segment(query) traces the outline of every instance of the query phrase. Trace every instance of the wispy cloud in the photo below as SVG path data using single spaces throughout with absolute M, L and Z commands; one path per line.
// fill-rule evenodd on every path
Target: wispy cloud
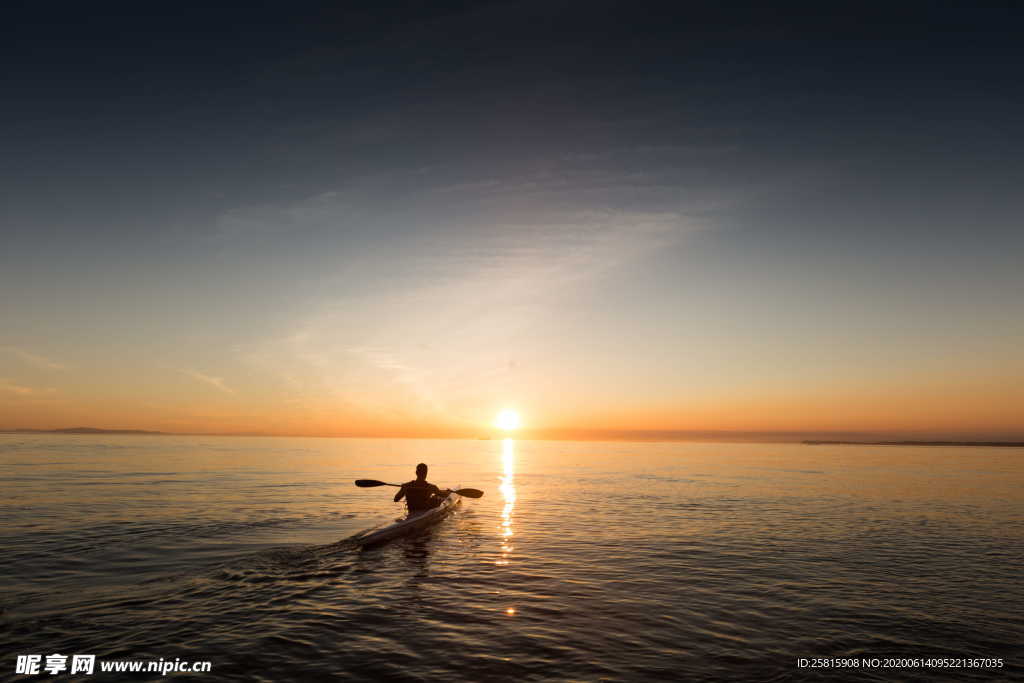
M 34 367 L 50 370 L 61 370 L 66 369 L 64 365 L 39 354 L 29 352 L 14 346 L 0 346 L 0 350 L 15 356 L 25 363 Z
M 467 420 L 481 407 L 478 397 L 495 394 L 514 395 L 550 345 L 564 338 L 579 310 L 599 305 L 609 287 L 617 287 L 631 269 L 643 268 L 646 259 L 708 227 L 703 218 L 710 198 L 696 192 L 681 199 L 659 174 L 622 169 L 566 167 L 553 161 L 549 170 L 502 173 L 436 168 L 429 173 L 383 174 L 282 206 L 235 210 L 220 217 L 221 236 L 256 242 L 277 232 L 302 233 L 324 245 L 311 260 L 304 252 L 302 262 L 310 269 L 297 277 L 317 276 L 291 313 L 278 319 L 263 339 L 244 345 L 237 357 L 270 380 L 284 398 L 387 419 Z M 283 241 L 275 252 L 277 258 L 292 245 Z
M 210 376 L 194 370 L 181 370 L 182 373 L 196 380 L 209 385 L 224 393 L 231 394 L 235 394 L 234 390 L 227 386 L 223 378 L 219 377 Z
M 0 378 L 0 391 L 4 391 L 5 393 L 12 394 L 19 396 L 28 396 L 34 394 L 35 390 L 30 387 L 18 385 L 5 378 Z
M 437 292 L 439 301 L 461 302 L 476 307 L 482 300 L 473 293 L 488 292 L 487 303 L 514 307 L 552 300 L 558 294 L 590 286 L 615 269 L 636 264 L 648 255 L 669 246 L 704 227 L 700 223 L 676 212 L 648 212 L 605 210 L 549 210 L 516 217 L 522 220 L 500 223 L 478 231 L 470 239 L 424 244 L 419 253 L 417 267 L 425 271 L 426 280 L 419 289 L 419 294 L 454 285 L 459 292 Z
M 39 388 L 26 386 L 17 384 L 6 378 L 0 378 L 0 393 L 7 395 L 9 397 L 14 397 L 28 399 L 42 399 L 49 398 L 55 395 L 57 391 L 55 388 Z
M 269 203 L 240 206 L 227 210 L 216 218 L 212 240 L 232 244 L 239 240 L 266 239 L 277 235 L 293 233 L 342 224 L 358 213 L 351 195 L 357 193 L 329 190 L 308 198 L 282 205 Z
M 242 360 L 271 376 L 287 395 L 358 405 L 360 410 L 378 410 L 383 415 L 440 416 L 458 421 L 475 408 L 471 396 L 485 391 L 514 391 L 519 371 L 510 370 L 510 361 L 544 353 L 539 349 L 556 329 L 564 333 L 563 315 L 587 299 L 599 298 L 606 276 L 638 266 L 646 257 L 705 227 L 681 212 L 530 206 L 515 206 L 506 211 L 474 211 L 444 225 L 431 225 L 389 251 L 379 271 L 396 277 L 369 275 L 369 282 L 351 289 L 319 287 L 327 296 L 307 304 L 288 327 L 241 351 Z M 504 188 L 489 182 L 479 188 L 448 188 L 454 202 L 465 192 L 479 198 L 482 191 L 505 197 Z M 338 262 L 350 262 L 354 257 L 346 252 Z
M 431 388 L 425 380 L 425 372 L 414 368 L 402 362 L 389 352 L 378 348 L 358 347 L 347 348 L 347 352 L 363 358 L 379 369 L 391 375 L 394 380 L 407 387 L 416 397 L 420 402 L 434 411 L 441 412 L 442 407 Z

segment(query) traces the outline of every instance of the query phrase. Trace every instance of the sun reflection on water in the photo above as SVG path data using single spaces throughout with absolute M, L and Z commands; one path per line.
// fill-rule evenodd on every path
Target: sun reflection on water
M 508 565 L 510 553 L 514 548 L 510 541 L 514 535 L 512 519 L 512 515 L 516 499 L 516 491 L 514 483 L 515 449 L 515 441 L 511 438 L 505 438 L 502 443 L 502 471 L 503 475 L 500 480 L 499 490 L 504 500 L 499 527 L 501 542 L 500 550 L 501 554 L 495 564 L 500 565 Z
M 510 541 L 514 535 L 512 521 L 512 515 L 516 499 L 516 491 L 514 481 L 515 457 L 515 441 L 511 438 L 505 438 L 502 443 L 502 474 L 499 489 L 504 501 L 499 528 L 501 543 L 500 549 L 501 553 L 500 558 L 496 561 L 496 565 L 508 565 L 510 553 L 514 549 Z M 515 616 L 517 611 L 515 607 L 508 607 L 505 612 L 509 616 Z

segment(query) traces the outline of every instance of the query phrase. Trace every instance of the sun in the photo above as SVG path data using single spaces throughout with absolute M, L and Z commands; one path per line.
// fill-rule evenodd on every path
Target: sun
M 516 429 L 520 426 L 521 422 L 519 413 L 513 410 L 506 409 L 499 412 L 495 418 L 493 425 L 500 429 L 508 431 Z

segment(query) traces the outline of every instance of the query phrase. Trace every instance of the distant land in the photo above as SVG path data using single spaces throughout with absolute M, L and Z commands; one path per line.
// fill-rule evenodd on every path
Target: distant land
M 807 445 L 862 445 L 885 446 L 955 446 L 978 447 L 1024 447 L 1024 442 L 975 441 L 849 441 L 827 440 L 805 440 L 800 443 Z
M 142 430 L 120 429 L 105 429 L 86 427 L 72 427 L 74 428 L 53 429 L 49 430 L 41 429 L 24 429 L 2 430 L 6 433 L 36 433 L 59 434 L 136 434 L 151 435 L 166 434 L 163 432 Z

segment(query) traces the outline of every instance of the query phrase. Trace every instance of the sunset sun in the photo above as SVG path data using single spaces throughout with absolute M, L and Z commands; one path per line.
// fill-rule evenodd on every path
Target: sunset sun
M 505 409 L 498 413 L 493 423 L 497 428 L 508 431 L 516 429 L 520 426 L 521 422 L 519 413 L 513 410 Z

